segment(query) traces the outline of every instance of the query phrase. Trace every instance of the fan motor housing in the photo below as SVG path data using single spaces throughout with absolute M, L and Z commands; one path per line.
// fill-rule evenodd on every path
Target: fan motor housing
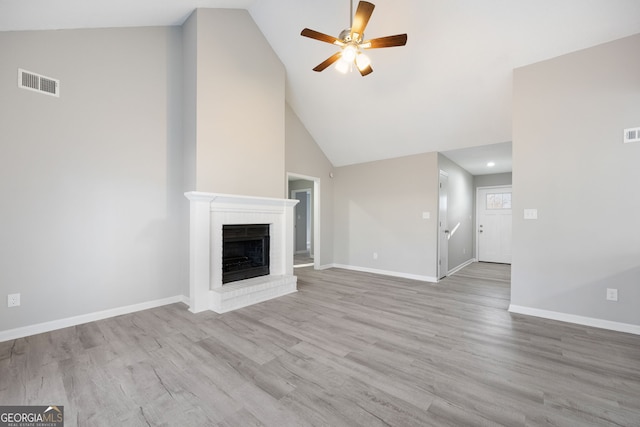
M 341 40 L 346 43 L 348 43 L 352 41 L 351 36 L 351 28 L 348 28 L 341 31 L 338 37 Z M 364 34 L 360 34 L 360 40 L 356 41 L 357 42 L 361 42 L 364 38 Z

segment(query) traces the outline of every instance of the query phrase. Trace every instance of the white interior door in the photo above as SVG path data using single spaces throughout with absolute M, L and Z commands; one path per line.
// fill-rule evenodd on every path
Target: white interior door
M 439 185 L 439 211 L 438 215 L 439 227 L 438 262 L 438 279 L 445 277 L 448 273 L 448 241 L 450 234 L 449 234 L 447 218 L 448 208 L 448 175 L 444 172 L 440 170 Z
M 500 186 L 502 187 L 478 188 L 476 201 L 477 207 L 477 224 L 478 260 L 484 262 L 511 263 L 512 221 L 512 190 L 511 186 Z

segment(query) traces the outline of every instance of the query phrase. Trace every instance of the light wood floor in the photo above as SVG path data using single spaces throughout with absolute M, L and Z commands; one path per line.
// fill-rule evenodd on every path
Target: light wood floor
M 309 268 L 297 269 L 300 292 L 227 314 L 202 313 L 194 316 L 180 303 L 0 344 L 0 404 L 64 404 L 67 426 L 386 426 L 552 425 L 557 426 L 640 426 L 640 337 L 507 313 L 510 271 L 506 265 L 473 264 L 437 285 L 335 269 L 318 272 Z
M 305 266 L 309 264 L 313 265 L 314 261 L 309 252 L 304 252 L 306 253 L 298 253 L 294 255 L 294 266 L 301 266 L 299 265 Z

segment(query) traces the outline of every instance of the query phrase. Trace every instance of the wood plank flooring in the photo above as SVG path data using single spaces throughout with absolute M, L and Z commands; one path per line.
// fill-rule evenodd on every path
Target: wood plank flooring
M 510 266 L 475 263 L 437 284 L 432 284 L 337 269 L 318 271 L 308 268 L 296 269 L 300 292 L 223 315 L 212 313 L 191 314 L 181 303 L 11 341 L 0 343 L 0 404 L 65 405 L 66 426 L 483 426 L 494 425 L 517 426 L 640 426 L 640 337 L 508 313 Z
M 307 252 L 294 254 L 294 267 L 299 266 L 306 266 L 313 265 L 314 263 L 314 257 L 313 259 L 308 251 Z

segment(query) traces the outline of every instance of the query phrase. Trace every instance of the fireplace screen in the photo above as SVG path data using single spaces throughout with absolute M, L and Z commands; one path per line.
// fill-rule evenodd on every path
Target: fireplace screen
M 260 276 L 269 275 L 269 224 L 247 224 L 245 225 L 223 225 L 223 249 L 222 272 L 222 284 Z

